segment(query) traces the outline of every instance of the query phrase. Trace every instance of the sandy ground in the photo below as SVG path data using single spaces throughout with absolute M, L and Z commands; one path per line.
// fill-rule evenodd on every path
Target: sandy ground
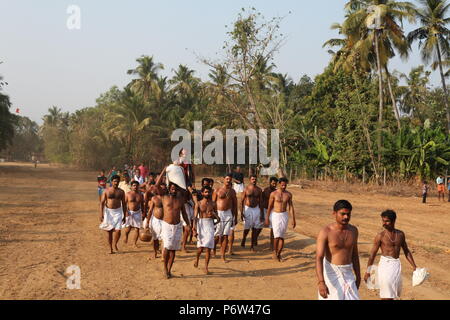
M 30 164 L 2 163 L 0 167 L 0 299 L 186 299 L 190 300 L 215 299 L 258 299 L 313 300 L 317 299 L 316 279 L 314 265 L 315 237 L 322 226 L 332 222 L 331 207 L 337 199 L 349 199 L 354 205 L 352 223 L 360 229 L 360 255 L 362 270 L 366 267 L 368 255 L 373 239 L 381 227 L 379 215 L 382 210 L 389 208 L 396 209 L 399 215 L 397 227 L 406 232 L 408 241 L 418 265 L 429 269 L 431 277 L 423 286 L 412 288 L 411 282 L 412 270 L 402 256 L 404 288 L 402 300 L 434 299 L 450 299 L 450 255 L 447 251 L 450 247 L 450 203 L 438 203 L 436 199 L 430 199 L 430 204 L 423 206 L 418 198 L 405 198 L 369 194 L 346 194 L 294 187 L 289 188 L 294 193 L 298 228 L 289 231 L 284 252 L 285 262 L 281 263 L 272 260 L 268 246 L 268 230 L 263 231 L 258 252 L 252 253 L 238 246 L 242 233 L 242 226 L 238 227 L 235 251 L 237 255 L 226 265 L 219 258 L 211 260 L 210 270 L 213 274 L 209 276 L 203 275 L 201 270 L 193 267 L 193 253 L 182 253 L 178 253 L 173 269 L 174 278 L 169 280 L 162 279 L 162 266 L 160 260 L 149 260 L 152 250 L 149 244 L 141 243 L 137 249 L 120 243 L 121 254 L 109 255 L 104 232 L 98 229 L 98 202 L 95 177 L 97 173 L 52 168 L 43 164 L 35 170 Z M 81 290 L 69 290 L 66 285 L 66 268 L 75 264 L 81 268 Z M 377 299 L 377 293 L 370 291 L 362 283 L 360 292 L 362 299 Z M 188 246 L 193 252 L 195 245 Z

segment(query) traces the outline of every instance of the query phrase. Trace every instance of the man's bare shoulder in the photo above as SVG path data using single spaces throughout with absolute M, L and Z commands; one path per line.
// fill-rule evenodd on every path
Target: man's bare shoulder
M 330 224 L 324 227 L 320 230 L 319 234 L 323 234 L 328 235 L 329 232 L 333 230 L 333 228 L 334 224 Z
M 348 227 L 351 232 L 358 234 L 359 232 L 358 228 L 356 226 L 349 224 Z

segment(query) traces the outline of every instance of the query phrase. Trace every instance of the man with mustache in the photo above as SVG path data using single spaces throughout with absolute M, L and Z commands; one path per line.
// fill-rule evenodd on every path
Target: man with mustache
M 388 210 L 381 213 L 382 223 L 384 230 L 376 236 L 373 247 L 371 251 L 368 263 L 368 268 L 373 265 L 379 249 L 381 248 L 382 255 L 378 267 L 378 280 L 380 287 L 380 296 L 381 300 L 392 300 L 400 298 L 402 287 L 401 263 L 399 257 L 402 248 L 408 261 L 411 265 L 414 272 L 417 268 L 415 262 L 406 242 L 406 237 L 403 231 L 395 229 L 395 224 L 397 217 L 396 212 L 392 210 Z M 364 279 L 366 283 L 370 276 L 370 273 L 366 272 Z
M 242 247 L 246 247 L 245 246 L 246 239 L 251 229 L 251 245 L 250 250 L 254 252 L 254 248 L 256 245 L 257 239 L 263 227 L 264 223 L 264 212 L 261 205 L 262 199 L 262 189 L 257 186 L 257 178 L 254 174 L 250 178 L 250 184 L 246 187 L 244 191 L 244 195 L 242 199 L 241 212 L 241 218 L 244 222 L 244 227 L 243 238 L 241 244 Z
M 262 195 L 262 207 L 264 211 L 264 220 L 266 220 L 268 213 L 267 214 L 269 203 L 270 195 L 277 190 L 278 178 L 274 177 L 270 177 L 270 183 L 269 187 L 265 188 Z M 274 238 L 271 220 L 269 223 L 268 227 L 270 230 L 270 248 L 273 252 L 274 246 Z
M 358 229 L 349 224 L 351 218 L 352 206 L 347 200 L 340 200 L 334 206 L 333 211 L 333 215 L 336 221 L 322 229 L 318 235 L 316 257 L 316 272 L 318 279 L 319 300 L 360 300 L 358 291 L 361 279 L 358 249 Z
M 226 255 L 228 244 L 228 238 L 231 234 L 233 225 L 234 227 L 237 223 L 237 199 L 235 190 L 232 187 L 232 175 L 231 173 L 224 176 L 224 186 L 216 190 L 213 195 L 213 200 L 217 205 L 218 215 L 220 219 L 220 223 L 216 226 L 215 241 L 215 245 L 221 240 L 221 252 L 223 261 L 227 264 Z M 216 250 L 214 248 L 214 256 Z
M 148 203 L 147 221 L 150 227 L 152 233 L 154 253 L 154 257 L 156 260 L 158 252 L 160 252 L 160 245 L 159 243 L 162 238 L 162 221 L 164 216 L 162 200 L 161 196 L 163 196 L 166 194 L 167 190 L 165 183 L 160 183 L 160 190 L 161 194 L 156 194 L 152 196 Z
M 214 218 L 220 223 L 220 218 L 218 217 L 216 203 L 212 201 L 212 189 L 208 186 L 204 186 L 202 189 L 202 200 L 196 203 L 195 207 L 193 232 L 198 241 L 196 259 L 194 267 L 198 268 L 200 256 L 204 250 L 206 250 L 205 263 L 205 275 L 210 275 L 208 268 L 210 257 L 211 249 L 214 249 L 215 243 L 214 235 L 215 231 Z
M 171 271 L 175 258 L 175 253 L 181 249 L 181 241 L 183 226 L 181 219 L 181 214 L 189 227 L 190 227 L 190 222 L 186 213 L 185 208 L 186 191 L 182 190 L 179 186 L 169 181 L 168 193 L 164 194 L 164 190 L 160 186 L 167 167 L 162 171 L 157 180 L 155 185 L 162 201 L 164 215 L 163 216 L 161 232 L 164 248 L 163 252 L 164 262 L 164 268 L 163 273 L 165 278 L 170 279 L 172 276 Z
M 276 259 L 280 262 L 282 262 L 281 252 L 283 251 L 285 235 L 288 227 L 289 213 L 292 213 L 292 226 L 294 230 L 296 226 L 295 210 L 293 205 L 292 194 L 285 189 L 287 189 L 288 179 L 282 177 L 279 181 L 279 189 L 276 191 L 270 194 L 267 215 L 265 219 L 265 226 L 269 226 L 271 220 L 273 230 L 274 238 L 273 259 Z
M 107 232 L 108 242 L 110 249 L 110 253 L 114 255 L 113 246 L 117 252 L 119 251 L 117 244 L 120 238 L 122 227 L 128 215 L 128 213 L 125 201 L 125 192 L 119 188 L 120 176 L 114 175 L 111 180 L 112 186 L 102 193 L 100 204 L 100 216 L 99 216 L 101 224 L 99 228 Z

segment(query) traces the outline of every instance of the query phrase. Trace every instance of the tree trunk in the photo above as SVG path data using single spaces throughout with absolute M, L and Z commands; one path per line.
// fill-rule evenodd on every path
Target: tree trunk
M 445 78 L 443 70 L 441 52 L 440 47 L 438 41 L 436 46 L 437 48 L 438 59 L 441 78 L 443 88 L 445 97 L 444 101 L 445 101 L 446 110 L 447 122 L 447 131 L 449 135 L 450 133 L 450 112 L 448 100 L 448 95 Z
M 393 109 L 397 122 L 398 130 L 401 131 L 401 128 L 400 115 L 398 110 L 396 101 L 395 96 L 393 92 L 390 76 L 387 65 L 386 67 L 385 65 L 385 69 L 387 80 L 388 86 L 392 102 Z
M 383 111 L 384 103 L 383 98 L 384 100 L 383 93 L 383 83 L 381 63 L 380 59 L 379 46 L 379 31 L 375 29 L 375 47 L 377 62 L 377 69 L 379 80 L 379 101 L 378 130 L 377 136 L 378 156 L 378 166 L 380 166 L 382 158 L 382 152 L 381 154 L 382 146 L 382 132 L 381 132 L 383 125 Z

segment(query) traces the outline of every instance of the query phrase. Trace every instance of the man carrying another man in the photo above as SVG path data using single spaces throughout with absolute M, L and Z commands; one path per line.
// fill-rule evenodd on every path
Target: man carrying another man
M 175 258 L 175 253 L 181 249 L 181 241 L 183 226 L 181 219 L 181 214 L 184 220 L 190 228 L 190 222 L 186 213 L 185 206 L 186 197 L 185 192 L 177 185 L 169 181 L 168 193 L 166 195 L 160 185 L 167 168 L 166 166 L 161 173 L 156 182 L 157 193 L 160 195 L 162 202 L 164 215 L 162 222 L 162 238 L 164 245 L 163 255 L 164 259 L 164 277 L 168 279 L 172 277 L 171 271 Z

